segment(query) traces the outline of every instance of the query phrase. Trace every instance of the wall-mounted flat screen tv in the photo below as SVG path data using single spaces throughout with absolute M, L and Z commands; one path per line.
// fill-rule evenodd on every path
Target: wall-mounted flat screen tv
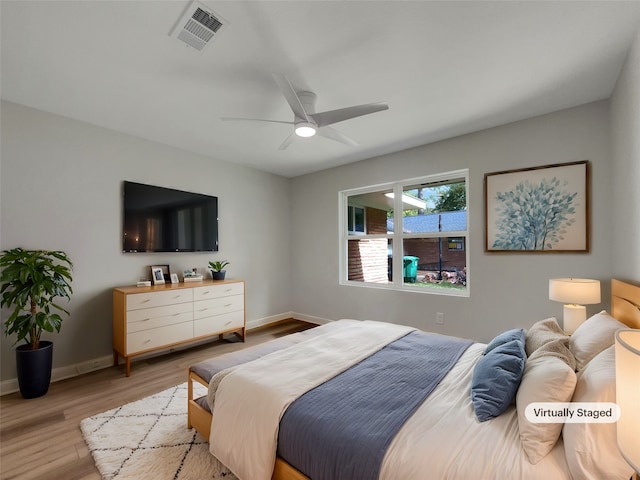
M 218 251 L 218 197 L 126 181 L 124 181 L 123 190 L 123 232 L 122 251 L 126 253 L 143 252 L 185 252 Z

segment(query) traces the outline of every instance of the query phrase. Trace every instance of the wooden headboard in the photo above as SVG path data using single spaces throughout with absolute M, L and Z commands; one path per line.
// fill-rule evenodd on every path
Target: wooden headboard
M 624 323 L 632 328 L 640 329 L 640 286 L 618 280 L 612 279 L 611 313 L 613 317 Z

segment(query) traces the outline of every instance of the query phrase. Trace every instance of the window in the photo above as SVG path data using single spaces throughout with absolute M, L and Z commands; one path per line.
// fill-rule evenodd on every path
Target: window
M 455 250 L 464 251 L 464 237 L 449 237 L 448 240 L 448 246 L 449 250 Z
M 468 295 L 467 269 L 468 261 L 468 252 L 465 246 L 468 241 L 467 198 L 468 170 L 462 170 L 389 184 L 356 189 L 341 192 L 341 211 L 340 280 L 341 284 L 420 291 L 457 295 Z
M 365 209 L 361 207 L 349 206 L 348 209 L 348 230 L 350 234 L 358 234 L 365 233 Z

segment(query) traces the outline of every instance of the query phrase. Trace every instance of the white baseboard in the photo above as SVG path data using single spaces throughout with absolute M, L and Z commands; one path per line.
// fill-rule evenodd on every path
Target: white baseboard
M 268 325 L 274 323 L 287 319 L 294 318 L 292 312 L 285 312 L 280 314 L 249 321 L 247 323 L 246 327 L 249 331 L 253 329 Z
M 60 367 L 52 369 L 51 378 L 51 383 L 68 378 L 74 377 L 82 374 L 109 367 L 113 364 L 113 356 L 110 355 L 90 360 L 73 365 Z M 13 378 L 0 382 L 0 395 L 3 395 L 19 391 L 19 386 L 17 378 Z
M 55 368 L 52 370 L 51 383 L 112 366 L 113 364 L 113 355 L 108 355 L 72 365 Z M 253 329 L 291 318 L 317 324 L 322 324 L 330 322 L 329 320 L 291 312 L 284 313 L 247 322 L 247 330 Z M 10 394 L 19 391 L 19 387 L 17 378 L 0 381 L 0 395 Z
M 299 313 L 291 312 L 290 314 L 292 318 L 310 323 L 318 324 L 320 325 L 329 323 L 333 321 L 328 319 L 303 314 Z

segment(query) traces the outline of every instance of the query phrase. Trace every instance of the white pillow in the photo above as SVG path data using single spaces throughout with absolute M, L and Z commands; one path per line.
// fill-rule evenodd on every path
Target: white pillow
M 552 355 L 533 356 L 533 357 L 527 360 L 523 377 L 516 398 L 516 405 L 520 438 L 524 450 L 530 463 L 536 464 L 552 450 L 562 432 L 563 423 L 530 423 L 525 416 L 525 410 L 530 403 L 537 402 L 569 402 L 572 397 L 576 383 L 576 375 L 573 369 L 559 357 Z
M 591 317 L 579 326 L 570 338 L 569 344 L 569 348 L 575 357 L 577 362 L 577 371 L 583 369 L 589 361 L 601 352 L 614 344 L 614 335 L 617 330 L 629 328 L 620 322 L 603 310 L 599 313 Z
M 566 423 L 563 428 L 563 434 L 565 453 L 572 477 L 576 479 L 587 480 L 618 479 L 627 479 L 631 477 L 633 470 L 622 457 L 617 448 L 616 429 L 616 423 Z M 572 402 L 615 402 L 615 362 L 614 347 L 610 346 L 594 357 L 578 375 L 576 386 Z

